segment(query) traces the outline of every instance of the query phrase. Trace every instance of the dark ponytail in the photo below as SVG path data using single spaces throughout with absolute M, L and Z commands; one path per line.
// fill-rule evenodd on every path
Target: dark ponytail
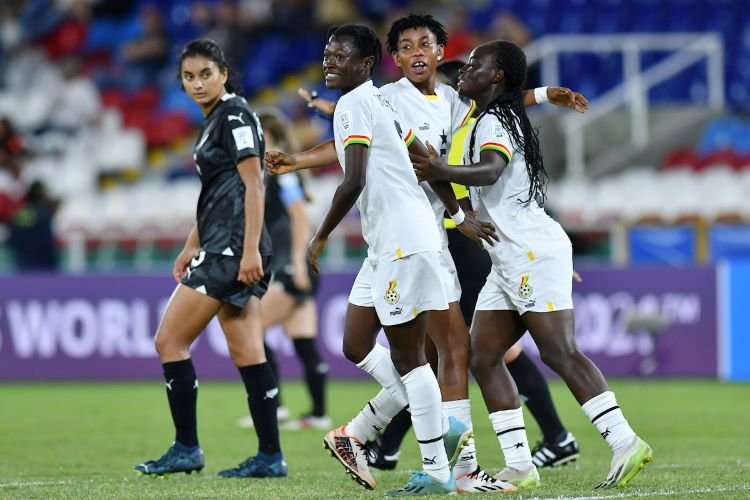
M 242 87 L 235 81 L 236 74 L 229 65 L 221 48 L 214 40 L 203 38 L 205 39 L 197 39 L 187 43 L 180 54 L 178 61 L 178 71 L 177 75 L 178 81 L 182 82 L 181 70 L 183 62 L 186 58 L 200 56 L 204 57 L 213 61 L 222 73 L 227 72 L 228 76 L 224 86 L 227 92 L 234 93 L 238 95 L 242 95 Z

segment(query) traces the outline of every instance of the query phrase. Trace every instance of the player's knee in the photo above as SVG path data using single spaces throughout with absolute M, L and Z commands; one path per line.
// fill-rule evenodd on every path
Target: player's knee
M 567 367 L 573 363 L 578 353 L 577 349 L 564 346 L 548 346 L 540 350 L 540 356 L 542 361 L 553 370 L 558 373 L 566 371 Z
M 347 360 L 355 364 L 361 363 L 365 358 L 369 352 L 369 350 L 360 345 L 358 345 L 355 343 L 346 342 L 346 339 L 343 344 L 343 353 Z
M 480 353 L 474 352 L 471 356 L 469 360 L 469 368 L 471 372 L 475 378 L 480 379 L 484 376 L 487 370 L 494 364 L 489 356 L 484 355 Z

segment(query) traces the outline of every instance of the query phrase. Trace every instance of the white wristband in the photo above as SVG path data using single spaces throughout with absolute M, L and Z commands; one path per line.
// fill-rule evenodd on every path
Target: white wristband
M 456 226 L 460 225 L 464 222 L 465 218 L 465 214 L 459 205 L 458 211 L 456 213 L 452 214 L 451 213 L 451 218 L 456 225 Z
M 547 93 L 548 87 L 538 87 L 534 89 L 534 95 L 536 103 L 539 104 L 548 103 L 549 99 Z

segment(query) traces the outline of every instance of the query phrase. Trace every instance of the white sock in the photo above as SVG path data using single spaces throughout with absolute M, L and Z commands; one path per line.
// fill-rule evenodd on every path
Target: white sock
M 429 364 L 414 369 L 402 378 L 408 397 L 414 431 L 420 448 L 424 471 L 440 482 L 445 484 L 450 478 L 450 471 L 443 440 L 441 409 L 441 398 L 439 386 Z
M 392 362 L 389 350 L 381 345 L 376 343 L 372 350 L 357 366 L 371 375 L 382 387 L 388 391 L 401 406 L 401 408 L 407 406 L 408 402 L 406 391 L 401 378 Z
M 386 389 L 381 389 L 381 391 L 360 411 L 358 415 L 347 424 L 345 431 L 347 435 L 357 438 L 363 443 L 374 438 L 375 434 L 383 429 L 403 407 Z
M 455 477 L 474 472 L 478 465 L 476 455 L 476 449 L 473 436 L 462 450 L 456 463 L 453 469 Z M 469 399 L 460 400 L 445 402 L 442 403 L 443 413 L 447 416 L 452 416 L 464 424 L 470 429 L 473 429 L 471 417 L 471 409 Z
M 624 447 L 635 435 L 624 416 L 617 403 L 614 393 L 611 391 L 606 391 L 583 404 L 582 408 L 586 415 L 592 422 L 614 452 Z
M 489 416 L 492 426 L 497 436 L 505 458 L 506 466 L 521 470 L 525 470 L 533 466 L 532 460 L 524 425 L 523 413 L 521 408 L 515 409 L 503 410 L 492 413 Z

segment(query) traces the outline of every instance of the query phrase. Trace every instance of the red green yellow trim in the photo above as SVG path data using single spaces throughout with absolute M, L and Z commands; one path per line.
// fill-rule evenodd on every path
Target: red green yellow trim
M 405 144 L 406 144 L 408 148 L 413 142 L 416 137 L 413 131 L 413 130 L 410 129 L 404 139 Z
M 347 137 L 343 142 L 345 148 L 352 144 L 361 144 L 370 147 L 371 141 L 369 137 L 361 135 L 352 135 Z
M 460 125 L 460 126 L 464 126 L 471 117 L 476 109 L 476 104 L 472 99 L 471 102 L 471 106 L 469 110 L 463 119 Z
M 500 144 L 491 142 L 483 144 L 480 148 L 480 152 L 487 150 L 493 150 L 497 151 L 506 157 L 508 163 L 510 162 L 512 157 L 511 153 L 506 146 Z

